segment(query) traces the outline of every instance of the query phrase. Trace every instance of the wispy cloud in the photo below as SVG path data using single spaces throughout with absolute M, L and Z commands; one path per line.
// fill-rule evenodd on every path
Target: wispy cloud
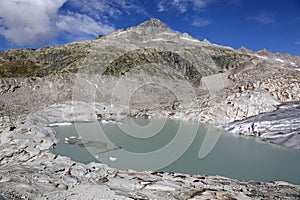
M 67 33 L 72 34 L 77 36 L 84 35 L 88 35 L 95 36 L 101 34 L 106 34 L 111 32 L 115 29 L 111 25 L 100 23 L 102 22 L 97 22 L 92 18 L 85 14 L 74 13 L 72 12 L 68 12 L 68 14 L 59 16 L 59 18 L 56 24 L 59 29 L 59 30 L 69 32 Z
M 297 40 L 296 40 L 295 44 L 298 45 L 300 45 L 300 38 Z
M 199 18 L 195 19 L 194 19 L 191 25 L 198 27 L 204 27 L 210 24 L 212 22 L 210 20 Z
M 131 0 L 78 0 L 68 0 L 68 3 L 72 8 L 77 9 L 82 13 L 84 13 L 95 19 L 104 19 L 109 17 L 113 17 L 116 18 L 123 14 L 123 13 L 130 14 L 131 11 L 138 12 L 144 12 L 143 8 L 138 6 L 136 2 Z
M 173 0 L 171 3 L 171 5 L 179 10 L 179 12 L 184 13 L 182 12 L 186 12 L 189 2 L 190 1 L 184 0 Z
M 263 24 L 272 24 L 276 22 L 276 19 L 274 14 L 263 13 L 253 16 L 249 16 L 248 15 L 247 20 L 257 21 L 256 22 Z
M 160 0 L 157 4 L 158 11 L 161 12 L 166 11 L 167 10 L 166 5 L 166 1 L 164 0 Z
M 191 7 L 194 9 L 205 9 L 203 8 L 207 7 L 208 3 L 212 1 L 213 0 L 170 0 L 172 1 L 166 0 L 160 0 L 157 5 L 158 9 L 158 11 L 162 12 L 163 11 L 167 11 L 170 9 L 168 8 L 173 8 L 177 9 L 180 13 L 184 13 Z
M 121 13 L 121 11 L 117 8 L 111 6 L 110 3 L 111 2 L 104 1 L 92 0 L 86 1 L 88 0 L 69 0 L 68 3 L 68 5 L 70 5 L 72 9 L 76 9 L 76 10 L 80 8 L 80 10 L 78 10 L 82 13 L 86 13 L 88 15 L 93 16 L 93 18 L 95 18 L 99 19 L 104 17 L 105 16 L 119 16 Z
M 181 13 L 185 13 L 190 9 L 196 11 L 204 11 L 209 5 L 216 4 L 224 4 L 228 5 L 239 6 L 242 0 L 229 0 L 225 1 L 219 0 L 158 0 L 157 5 L 158 11 L 160 12 L 167 11 L 171 8 L 175 8 L 177 10 Z

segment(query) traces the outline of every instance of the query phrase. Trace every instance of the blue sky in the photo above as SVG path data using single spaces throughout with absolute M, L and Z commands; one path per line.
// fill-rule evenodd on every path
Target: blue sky
M 0 0 L 0 50 L 22 47 L 31 48 L 36 48 L 46 45 L 55 45 L 62 44 L 77 40 L 93 39 L 100 34 L 107 34 L 115 30 L 136 25 L 150 18 L 158 18 L 173 30 L 187 33 L 201 40 L 205 38 L 214 43 L 232 47 L 236 49 L 243 46 L 255 51 L 264 48 L 272 52 L 286 52 L 300 56 L 300 0 L 148 0 L 144 1 L 134 0 Z

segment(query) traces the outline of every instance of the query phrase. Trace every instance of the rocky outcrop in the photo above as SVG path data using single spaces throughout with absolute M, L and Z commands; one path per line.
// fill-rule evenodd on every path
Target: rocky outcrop
M 63 102 L 67 100 L 71 100 L 72 96 L 73 78 L 74 76 L 66 74 L 62 74 L 55 76 L 51 76 L 43 78 L 38 77 L 26 78 L 16 78 L 0 79 L 0 92 L 1 96 L 0 103 L 0 112 L 5 115 L 13 115 L 28 114 L 28 113 L 59 102 Z
M 237 52 L 229 49 L 223 48 L 216 48 L 211 46 L 206 48 L 211 52 L 209 53 L 219 69 L 223 71 L 228 71 L 226 70 L 237 68 L 241 66 L 241 65 L 250 61 L 251 56 L 247 54 Z
M 244 90 L 249 90 L 262 91 L 269 94 L 276 99 L 282 102 L 284 102 L 295 101 L 300 100 L 300 78 L 297 74 L 298 77 L 293 76 L 289 76 L 273 77 L 266 80 L 260 82 L 260 81 L 245 84 L 245 86 L 240 86 L 242 92 Z
M 225 126 L 228 131 L 233 133 L 237 133 L 245 135 L 259 136 L 263 141 L 269 142 L 296 149 L 300 149 L 300 121 L 299 117 L 300 109 L 300 102 L 292 102 L 294 103 L 289 103 L 278 106 L 278 109 L 274 111 L 265 113 L 260 115 L 249 118 L 244 120 L 231 123 Z
M 33 77 L 37 76 L 41 77 L 46 76 L 50 74 L 65 72 L 75 72 L 79 69 L 81 64 L 83 60 L 88 54 L 89 44 L 83 43 L 82 42 L 53 47 L 43 47 L 39 49 L 35 50 L 29 49 L 14 49 L 2 52 L 0 52 L 0 78 L 23 77 Z
M 136 74 L 138 70 L 142 70 L 146 74 L 153 76 L 164 76 L 176 79 L 181 79 L 185 78 L 191 82 L 194 87 L 198 87 L 200 83 L 201 78 L 201 74 L 198 72 L 196 67 L 176 53 L 169 51 L 159 51 L 155 49 L 144 49 L 130 52 L 123 55 L 118 58 L 107 67 L 103 74 L 106 75 L 112 75 L 116 76 L 129 74 L 132 68 Z M 167 67 L 161 67 L 165 65 Z M 155 66 L 158 65 L 158 67 Z
M 140 24 L 139 27 L 155 27 L 168 29 L 168 27 L 158 19 L 152 18 L 151 19 Z

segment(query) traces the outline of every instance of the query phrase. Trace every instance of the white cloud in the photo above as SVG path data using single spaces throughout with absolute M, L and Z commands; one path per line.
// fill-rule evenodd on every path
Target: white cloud
M 210 24 L 212 22 L 206 19 L 198 18 L 196 20 L 195 18 L 191 25 L 199 27 L 204 27 Z
M 255 16 L 251 16 L 247 17 L 248 20 L 252 20 L 258 22 L 262 24 L 272 24 L 276 22 L 275 18 L 273 14 L 262 13 L 260 14 Z
M 57 13 L 59 9 L 67 0 L 8 0 L 2 0 L 0 3 L 0 34 L 4 36 L 8 40 L 18 45 L 30 45 L 35 44 L 42 43 L 51 39 L 57 34 L 57 30 L 55 26 L 55 21 L 57 17 Z
M 177 8 L 181 13 L 186 12 L 189 2 L 188 0 L 173 0 L 171 3 L 173 7 Z
M 15 44 L 22 46 L 29 45 L 33 46 L 42 45 L 56 38 L 54 37 L 65 35 L 64 33 L 68 33 L 68 37 L 76 39 L 80 38 L 82 39 L 101 34 L 105 34 L 114 31 L 113 25 L 109 21 L 110 18 L 117 18 L 124 14 L 130 15 L 131 12 L 144 13 L 143 8 L 139 7 L 136 0 L 0 0 L 0 34 L 9 41 Z
M 157 4 L 158 11 L 160 12 L 167 11 L 171 8 L 173 8 L 177 9 L 180 13 L 184 13 L 188 11 L 188 9 L 192 9 L 195 11 L 202 11 L 206 9 L 209 5 L 214 4 L 226 4 L 228 5 L 239 6 L 241 2 L 241 0 L 228 0 L 224 1 L 218 0 L 159 0 Z
M 111 17 L 114 16 L 118 16 L 123 12 L 116 6 L 118 5 L 112 5 L 112 1 L 108 1 L 106 0 L 102 1 L 96 0 L 69 0 L 69 4 L 74 8 L 77 9 L 79 8 L 81 12 L 98 19 L 102 18 L 105 16 Z
M 72 7 L 76 9 L 80 9 L 80 12 L 88 15 L 93 18 L 98 19 L 104 19 L 113 17 L 116 18 L 123 14 L 124 13 L 130 14 L 130 11 L 139 12 L 144 12 L 143 8 L 139 7 L 135 1 L 131 0 L 69 0 L 68 2 Z
M 79 35 L 91 35 L 96 36 L 100 34 L 106 34 L 111 32 L 115 30 L 113 27 L 107 24 L 104 24 L 100 22 L 96 22 L 93 18 L 90 17 L 85 14 L 74 13 L 72 12 L 68 12 L 67 15 L 63 15 L 59 16 L 59 18 L 57 22 L 57 27 L 61 30 L 78 36 Z
M 165 3 L 167 3 L 163 0 L 162 0 L 158 2 L 157 7 L 159 12 L 162 12 L 167 10 L 165 6 Z
M 210 1 L 204 0 L 193 0 L 192 2 L 194 6 L 198 9 L 201 9 L 206 7 L 209 2 Z

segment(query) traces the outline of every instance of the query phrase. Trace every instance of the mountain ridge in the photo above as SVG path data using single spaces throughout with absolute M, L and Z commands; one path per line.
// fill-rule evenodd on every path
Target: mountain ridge
M 198 69 L 202 76 L 206 76 L 229 70 L 250 62 L 254 64 L 267 62 L 273 65 L 277 64 L 288 67 L 300 67 L 300 57 L 293 56 L 286 54 L 274 54 L 264 50 L 256 52 L 243 48 L 236 50 L 230 47 L 213 44 L 207 40 L 201 41 L 192 37 L 186 33 L 183 34 L 170 30 L 164 23 L 157 19 L 152 18 L 140 24 L 129 28 L 125 30 L 118 30 L 110 34 L 101 37 L 95 40 L 74 42 L 63 45 L 48 47 L 43 47 L 36 50 L 24 49 L 16 49 L 0 52 L 0 77 L 4 78 L 17 77 L 30 77 L 37 76 L 41 77 L 53 74 L 70 72 L 75 73 L 79 71 L 92 71 L 100 73 L 104 72 L 109 65 L 116 59 L 126 52 L 133 52 L 139 49 L 148 48 L 156 49 L 159 51 L 170 51 L 179 55 L 180 59 L 185 59 Z M 94 63 L 93 67 L 90 63 Z

